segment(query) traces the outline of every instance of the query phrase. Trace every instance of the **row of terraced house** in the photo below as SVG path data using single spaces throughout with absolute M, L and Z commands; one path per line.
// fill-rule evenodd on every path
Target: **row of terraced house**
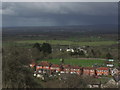
M 50 73 L 48 74 L 57 73 L 67 73 L 74 74 L 83 75 L 98 76 L 105 75 L 106 76 L 111 74 L 111 69 L 107 67 L 83 67 L 68 65 L 63 65 L 65 64 L 60 65 L 56 64 L 52 64 L 46 61 L 43 61 L 37 64 L 34 63 L 30 64 L 30 67 L 34 67 L 36 72 L 39 73 Z

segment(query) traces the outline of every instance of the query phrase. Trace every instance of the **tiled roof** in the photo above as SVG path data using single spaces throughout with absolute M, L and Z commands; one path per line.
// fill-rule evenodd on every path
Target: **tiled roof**
M 109 70 L 109 68 L 105 67 L 101 67 L 97 68 L 97 70 Z
M 36 65 L 48 66 L 52 65 L 50 63 L 46 61 L 43 61 L 38 64 Z
M 60 66 L 56 64 L 52 64 L 51 67 L 60 67 Z
M 80 69 L 82 67 L 76 66 L 71 66 L 72 69 Z
M 80 69 L 80 68 L 92 70 L 96 69 L 99 70 L 109 70 L 109 68 L 107 67 L 101 67 L 97 68 L 93 67 L 84 67 L 74 66 L 68 65 L 70 64 L 64 65 L 52 64 L 46 61 L 42 61 L 38 64 L 37 65 L 45 66 L 58 67 L 62 68 L 62 66 L 64 70 L 64 68 L 68 68 L 71 69 L 69 68 L 74 69 Z M 34 62 L 31 64 L 36 64 Z
M 83 67 L 83 69 L 97 69 L 94 67 Z
M 71 65 L 63 65 L 64 68 L 71 68 Z

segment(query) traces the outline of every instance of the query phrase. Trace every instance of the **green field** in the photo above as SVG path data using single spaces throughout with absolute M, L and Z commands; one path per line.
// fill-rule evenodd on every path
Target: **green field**
M 45 42 L 49 43 L 53 45 L 78 45 L 85 46 L 83 45 L 96 46 L 107 45 L 111 45 L 119 43 L 116 41 L 99 41 L 89 42 L 85 42 L 81 41 L 83 42 L 79 41 L 75 41 L 77 42 L 73 41 L 61 40 L 23 40 L 21 41 L 16 41 L 16 43 L 23 44 L 28 44 L 41 43 L 45 43 Z
M 103 65 L 105 61 L 106 60 L 96 60 L 98 59 L 94 60 L 90 59 L 88 60 L 84 59 L 86 60 L 82 59 L 78 59 L 75 58 L 71 59 L 64 59 L 64 63 L 67 64 L 74 65 L 78 65 L 84 67 L 84 66 L 87 67 L 93 67 L 91 66 L 95 64 L 95 63 L 99 65 Z M 41 61 L 46 61 L 50 62 L 54 64 L 60 64 L 60 60 L 58 59 L 49 59 L 47 60 L 43 60 Z M 40 62 L 39 60 L 38 62 Z

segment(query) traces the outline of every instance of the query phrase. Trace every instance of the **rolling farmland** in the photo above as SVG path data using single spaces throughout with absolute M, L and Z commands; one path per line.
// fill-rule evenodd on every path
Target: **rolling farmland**
M 107 45 L 111 45 L 119 43 L 116 41 L 99 41 L 89 42 L 85 42 L 77 41 L 79 42 L 75 41 L 77 42 L 73 41 L 61 40 L 22 40 L 20 41 L 16 41 L 16 43 L 23 44 L 28 44 L 41 43 L 41 44 L 45 42 L 50 43 L 52 45 L 78 45 L 85 46 L 83 45 L 96 46 Z

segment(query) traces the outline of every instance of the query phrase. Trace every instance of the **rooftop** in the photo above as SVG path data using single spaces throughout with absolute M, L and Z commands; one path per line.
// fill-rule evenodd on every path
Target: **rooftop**
M 97 68 L 97 70 L 109 70 L 109 68 L 105 67 L 101 67 Z
M 52 64 L 51 67 L 60 67 L 60 65 L 54 64 Z
M 85 67 L 82 69 L 97 69 L 94 67 Z
M 36 65 L 48 66 L 50 66 L 52 64 L 46 61 L 41 61 L 41 62 Z
M 76 66 L 71 66 L 72 69 L 80 69 L 82 67 Z

